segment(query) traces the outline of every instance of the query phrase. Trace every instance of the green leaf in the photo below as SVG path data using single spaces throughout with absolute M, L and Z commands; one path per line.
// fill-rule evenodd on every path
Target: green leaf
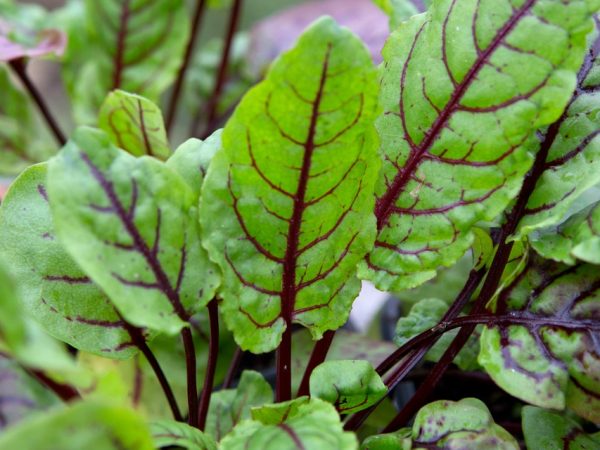
M 148 429 L 142 418 L 129 409 L 95 402 L 79 402 L 74 405 L 59 409 L 49 413 L 42 413 L 9 429 L 0 436 L 0 450 L 7 450 L 17 449 L 22 450 L 79 450 L 84 449 L 105 450 L 154 450 Z
M 180 145 L 173 154 L 167 161 L 167 165 L 179 173 L 193 190 L 199 198 L 202 185 L 211 160 L 216 153 L 221 147 L 221 141 L 222 129 L 216 131 L 204 141 L 194 138 L 189 139 Z
M 252 408 L 251 413 L 252 419 L 266 425 L 274 425 L 282 423 L 289 417 L 296 415 L 300 407 L 310 402 L 310 398 L 307 396 L 302 396 L 289 401 L 271 404 L 266 404 Z
M 575 74 L 586 51 L 586 35 L 592 28 L 591 16 L 600 5 L 598 1 L 576 0 L 566 3 L 559 0 L 535 1 L 488 0 L 460 2 L 441 0 L 434 3 L 427 13 L 412 18 L 392 33 L 384 48 L 380 100 L 384 110 L 376 122 L 381 139 L 383 166 L 376 189 L 376 216 L 379 234 L 374 249 L 360 266 L 359 275 L 372 281 L 382 290 L 399 290 L 416 286 L 433 277 L 438 267 L 451 265 L 461 257 L 473 239 L 471 229 L 477 221 L 494 219 L 517 193 L 524 175 L 532 161 L 530 150 L 535 143 L 534 131 L 555 121 L 560 115 L 575 85 Z
M 72 9 L 65 19 L 69 36 L 76 36 L 69 44 L 64 72 L 67 88 L 73 103 L 75 115 L 79 123 L 94 123 L 100 104 L 111 90 L 120 89 L 143 96 L 154 102 L 158 102 L 160 95 L 173 81 L 181 64 L 189 32 L 189 20 L 185 2 L 181 0 L 110 0 L 99 2 L 95 0 L 85 0 L 84 8 Z
M 360 281 L 354 276 L 357 263 L 371 247 L 374 234 L 372 185 L 377 170 L 375 136 L 371 125 L 376 109 L 376 80 L 369 54 L 357 37 L 328 18 L 322 18 L 309 27 L 292 50 L 282 55 L 274 64 L 264 80 L 244 97 L 223 131 L 223 148 L 213 159 L 203 188 L 201 221 L 209 254 L 225 271 L 222 291 L 224 316 L 239 345 L 254 352 L 266 352 L 277 347 L 284 329 L 294 322 L 309 328 L 316 340 L 327 330 L 338 328 L 347 320 L 351 304 L 360 290 Z
M 184 423 L 176 422 L 172 420 L 165 420 L 150 423 L 150 427 L 155 447 L 160 448 L 174 446 L 184 448 L 188 450 L 217 450 L 217 445 L 214 440 L 205 433 Z
M 389 433 L 371 436 L 364 440 L 360 448 L 362 450 L 411 450 L 412 446 L 411 433 L 411 429 L 403 429 L 397 433 Z
M 317 399 L 313 399 L 303 403 L 293 410 L 279 423 L 272 423 L 264 424 L 255 420 L 247 420 L 242 422 L 221 441 L 221 450 L 227 450 L 248 449 L 246 450 L 261 449 L 285 450 L 292 449 L 326 449 L 347 450 L 358 449 L 358 444 L 353 433 L 344 432 L 338 415 L 334 407 L 328 403 Z
M 261 374 L 257 372 L 249 370 L 245 370 L 242 374 L 238 386 L 234 389 L 228 389 L 219 391 L 212 394 L 208 414 L 206 426 L 206 431 L 218 442 L 239 423 L 243 420 L 250 418 L 250 411 L 252 407 L 261 405 L 273 402 L 273 392 L 271 386 L 266 382 Z
M 499 325 L 485 328 L 481 336 L 479 362 L 498 385 L 508 393 L 533 405 L 554 409 L 563 409 L 566 405 L 583 417 L 595 422 L 600 421 L 600 390 L 597 379 L 600 368 L 600 358 L 597 346 L 597 336 L 600 331 L 598 319 L 600 315 L 600 274 L 595 266 L 583 264 L 570 267 L 532 257 L 528 269 L 498 297 L 496 311 L 500 314 L 510 314 L 510 318 Z
M 588 434 L 583 431 L 579 424 L 567 417 L 539 408 L 529 406 L 525 406 L 522 410 L 522 415 L 523 431 L 525 436 L 525 440 L 528 450 L 590 450 L 596 448 L 600 448 L 600 433 Z
M 600 92 L 598 92 L 600 81 L 596 75 L 600 65 L 598 58 L 593 60 L 593 54 L 590 50 L 580 72 L 577 87 L 567 109 L 557 122 L 548 128 L 536 146 L 547 149 L 548 156 L 543 167 L 543 171 L 529 200 L 523 217 L 520 222 L 516 238 L 519 238 L 541 228 L 555 225 L 563 220 L 577 199 L 587 190 L 600 181 Z
M 399 347 L 418 334 L 434 327 L 439 323 L 448 309 L 448 305 L 444 301 L 434 298 L 424 299 L 413 305 L 409 312 L 409 314 L 399 319 L 396 326 L 394 341 Z M 476 332 L 471 338 L 454 359 L 454 363 L 463 370 L 473 370 L 479 368 L 476 361 L 479 350 L 479 346 L 477 337 L 480 332 Z M 425 356 L 426 360 L 437 362 L 453 340 L 459 330 L 452 330 L 443 334 L 440 338 Z
M 101 106 L 98 119 L 99 127 L 107 133 L 114 144 L 135 156 L 147 155 L 156 157 L 163 160 L 168 158 L 171 153 L 169 146 L 161 112 L 158 106 L 146 98 L 120 90 L 115 90 L 108 95 Z
M 16 361 L 10 359 L 0 354 L 0 432 L 6 427 L 14 425 L 15 423 L 24 419 L 36 411 L 45 410 L 59 402 L 57 398 L 53 393 L 46 389 L 23 370 Z
M 532 247 L 541 255 L 547 258 L 568 264 L 575 264 L 577 259 L 594 264 L 600 264 L 600 203 L 596 203 L 572 216 L 566 221 L 558 226 L 532 233 L 530 237 Z
M 12 184 L 0 208 L 0 250 L 9 264 L 21 289 L 23 304 L 28 312 L 48 333 L 78 349 L 94 353 L 111 358 L 128 358 L 136 352 L 124 323 L 107 297 L 75 263 L 56 238 L 48 200 L 46 183 L 47 163 L 29 167 Z
M 350 414 L 363 410 L 376 403 L 387 394 L 387 388 L 373 367 L 369 362 L 361 360 L 341 360 L 339 361 L 327 361 L 314 368 L 310 378 L 310 392 L 311 398 L 319 398 L 333 404 L 340 414 Z
M 385 12 L 389 17 L 389 22 L 390 30 L 394 30 L 404 21 L 414 15 L 424 11 L 424 7 L 423 3 L 417 0 L 373 0 L 373 2 Z
M 480 400 L 473 398 L 467 398 L 457 402 L 441 400 L 429 404 L 420 409 L 415 418 L 412 429 L 413 449 L 429 448 L 466 449 L 483 449 L 490 448 L 508 450 L 518 450 L 519 446 L 515 438 L 510 435 L 505 429 L 494 423 L 493 419 L 487 407 Z
M 109 296 L 125 319 L 136 325 L 172 334 L 180 330 L 191 316 L 212 298 L 218 282 L 218 274 L 200 244 L 197 220 L 198 213 L 193 192 L 179 175 L 160 162 L 147 156 L 136 158 L 114 147 L 103 132 L 88 128 L 79 128 L 58 156 L 49 163 L 48 189 L 53 217 L 58 236 L 70 255 Z

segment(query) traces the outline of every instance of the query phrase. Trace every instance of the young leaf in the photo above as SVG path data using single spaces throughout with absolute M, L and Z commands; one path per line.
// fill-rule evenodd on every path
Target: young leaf
M 530 265 L 498 298 L 497 314 L 509 313 L 512 318 L 496 326 L 484 328 L 480 341 L 479 362 L 498 385 L 508 393 L 531 404 L 546 408 L 563 409 L 566 405 L 583 417 L 596 422 L 600 421 L 600 391 L 597 379 L 600 368 L 600 356 L 597 339 L 600 328 L 598 320 L 600 316 L 599 306 L 600 278 L 597 267 L 584 264 L 569 267 L 532 258 Z
M 387 388 L 370 363 L 362 360 L 341 360 L 324 362 L 315 368 L 310 377 L 310 390 L 311 398 L 319 398 L 333 404 L 340 414 L 351 414 L 367 408 L 376 403 L 387 394 Z
M 83 127 L 78 129 L 60 154 L 49 163 L 48 189 L 53 217 L 58 236 L 73 258 L 111 298 L 125 319 L 137 325 L 172 334 L 178 332 L 193 313 L 197 311 L 213 297 L 218 281 L 217 273 L 200 244 L 195 198 L 192 191 L 180 176 L 160 162 L 150 157 L 135 158 L 113 146 L 101 131 Z
M 220 445 L 222 450 L 232 450 L 245 449 L 249 450 L 270 448 L 275 449 L 325 449 L 348 450 L 358 449 L 358 444 L 353 433 L 344 432 L 338 415 L 334 407 L 328 403 L 318 399 L 312 399 L 300 405 L 279 423 L 264 423 L 254 420 L 247 420 L 242 422 L 222 440 Z
M 135 156 L 147 155 L 156 157 L 163 160 L 168 158 L 171 152 L 168 142 L 161 111 L 158 106 L 146 98 L 120 90 L 115 90 L 108 95 L 101 106 L 98 119 L 99 127 L 107 133 L 114 144 Z
M 600 63 L 596 56 L 600 50 L 600 40 L 597 39 L 588 53 L 579 74 L 577 86 L 567 109 L 555 124 L 549 127 L 542 137 L 537 147 L 548 149 L 548 156 L 543 168 L 544 170 L 530 198 L 524 215 L 519 224 L 517 238 L 528 234 L 535 230 L 553 225 L 563 220 L 569 209 L 580 196 L 584 192 L 600 181 L 600 120 L 599 92 L 600 80 L 597 75 Z
M 510 435 L 505 429 L 494 423 L 493 419 L 488 409 L 480 400 L 473 398 L 467 398 L 457 402 L 440 400 L 424 406 L 417 414 L 412 429 L 413 448 L 417 449 L 424 448 L 447 448 L 451 449 L 468 448 L 490 448 L 508 450 L 518 450 L 519 446 L 515 438 Z
M 174 79 L 181 63 L 189 32 L 189 23 L 185 2 L 181 0 L 109 0 L 103 1 L 87 0 L 81 14 L 68 19 L 69 36 L 85 35 L 87 39 L 74 38 L 69 45 L 64 73 L 68 90 L 74 104 L 76 117 L 81 122 L 92 123 L 100 105 L 110 90 L 120 89 L 141 95 L 155 102 Z M 91 52 L 95 56 L 89 59 Z
M 111 358 L 128 358 L 136 351 L 123 321 L 108 298 L 75 263 L 56 238 L 48 200 L 46 183 L 47 167 L 45 163 L 31 167 L 22 173 L 12 184 L 0 208 L 0 250 L 11 267 L 14 275 L 21 288 L 24 305 L 30 315 L 50 334 L 76 348 Z
M 576 263 L 577 259 L 594 264 L 600 264 L 600 203 L 596 203 L 574 215 L 558 226 L 543 230 L 530 236 L 531 245 L 538 253 L 546 258 L 572 265 Z
M 528 450 L 582 450 L 600 448 L 600 433 L 590 434 L 585 433 L 577 423 L 567 417 L 539 408 L 529 406 L 525 406 L 522 410 L 522 415 L 523 431 L 525 436 L 525 440 Z
M 213 439 L 205 433 L 184 423 L 178 422 L 171 420 L 163 420 L 150 423 L 150 430 L 152 434 L 154 445 L 158 448 L 171 447 L 184 448 L 188 450 L 217 450 L 217 445 Z
M 515 3 L 509 0 L 458 1 L 442 0 L 434 3 L 426 14 L 413 17 L 392 33 L 383 51 L 384 59 L 380 97 L 384 110 L 376 124 L 382 140 L 383 168 L 376 189 L 376 212 L 378 236 L 373 250 L 361 265 L 359 275 L 372 281 L 382 290 L 398 290 L 417 285 L 433 277 L 438 266 L 453 264 L 467 249 L 472 239 L 471 228 L 479 220 L 491 220 L 503 211 L 520 186 L 521 180 L 531 163 L 530 149 L 534 143 L 533 131 L 556 120 L 561 113 L 574 87 L 576 73 L 586 48 L 586 35 L 592 28 L 591 16 L 600 5 L 597 1 L 526 0 Z
M 195 194 L 199 197 L 201 188 L 210 162 L 215 154 L 221 147 L 221 138 L 222 130 L 217 130 L 204 141 L 194 138 L 189 139 L 180 145 L 166 163 L 170 167 L 179 173 L 193 190 Z
M 357 263 L 371 246 L 374 235 L 372 185 L 377 170 L 375 137 L 371 125 L 376 109 L 376 80 L 368 52 L 356 37 L 329 18 L 323 18 L 309 27 L 292 50 L 282 55 L 273 65 L 265 80 L 245 96 L 223 131 L 223 148 L 213 159 L 203 188 L 201 221 L 210 255 L 223 268 L 225 280 L 222 291 L 224 316 L 239 345 L 254 352 L 265 352 L 277 347 L 284 329 L 294 322 L 308 327 L 316 340 L 326 330 L 339 328 L 347 319 L 351 304 L 361 286 L 354 275 Z
M 24 421 L 0 435 L 0 449 L 39 450 L 79 450 L 83 449 L 106 450 L 153 450 L 152 440 L 147 427 L 142 418 L 129 409 L 95 402 L 79 402 L 71 406 L 56 410 L 51 413 L 43 413 Z
M 412 432 L 409 428 L 405 428 L 396 433 L 389 433 L 377 435 L 373 435 L 364 440 L 359 450 L 409 450 L 413 449 L 411 436 Z
M 373 0 L 373 2 L 383 10 L 389 17 L 389 22 L 390 30 L 394 30 L 405 20 L 416 14 L 425 11 L 425 6 L 422 0 Z
M 273 401 L 273 392 L 271 387 L 258 372 L 247 370 L 243 372 L 238 385 L 236 389 L 230 389 L 222 390 L 212 394 L 206 425 L 206 431 L 218 442 L 237 425 L 241 421 L 250 418 L 250 409 L 255 406 L 260 406 Z

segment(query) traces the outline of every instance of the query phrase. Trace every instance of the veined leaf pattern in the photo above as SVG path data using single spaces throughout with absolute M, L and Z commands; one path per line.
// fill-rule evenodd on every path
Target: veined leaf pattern
M 554 225 L 563 220 L 576 200 L 588 189 L 600 182 L 600 76 L 600 62 L 597 58 L 600 48 L 600 38 L 595 38 L 579 72 L 577 86 L 567 108 L 560 118 L 543 133 L 539 145 L 540 151 L 546 151 L 548 155 L 541 175 L 531 196 L 518 229 L 517 238 L 530 234 L 534 230 Z M 596 21 L 597 34 L 600 22 Z
M 224 317 L 241 347 L 260 353 L 276 348 L 285 328 L 296 322 L 308 327 L 315 338 L 319 338 L 325 330 L 338 328 L 347 320 L 351 303 L 359 292 L 360 282 L 354 276 L 356 265 L 372 245 L 374 232 L 372 188 L 378 167 L 374 129 L 370 125 L 376 112 L 376 80 L 368 52 L 356 37 L 329 18 L 318 20 L 307 30 L 295 47 L 275 62 L 265 80 L 247 94 L 222 132 L 223 147 L 212 160 L 203 188 L 201 221 L 209 254 L 223 269 L 225 279 L 222 290 Z
M 136 352 L 124 322 L 108 298 L 79 267 L 62 247 L 55 234 L 46 187 L 47 164 L 43 163 L 29 168 L 12 184 L 0 208 L 0 251 L 9 263 L 20 287 L 25 308 L 48 333 L 76 348 L 111 358 L 127 358 Z
M 438 266 L 452 264 L 464 253 L 473 238 L 469 230 L 476 221 L 492 219 L 502 212 L 518 189 L 532 161 L 528 151 L 533 145 L 533 131 L 556 120 L 566 104 L 575 84 L 575 72 L 581 63 L 586 47 L 586 35 L 592 27 L 591 14 L 600 6 L 598 2 L 546 0 L 443 0 L 434 3 L 427 13 L 412 18 L 391 35 L 383 51 L 384 59 L 380 97 L 384 110 L 376 123 L 382 142 L 383 169 L 376 188 L 378 237 L 373 250 L 367 257 L 359 273 L 384 290 L 398 290 L 417 285 L 433 277 Z
M 567 406 L 583 417 L 595 422 L 600 421 L 600 384 L 598 379 L 600 372 L 600 277 L 596 266 L 585 264 L 566 266 L 531 256 L 530 264 L 497 299 L 497 314 L 508 314 L 511 318 L 507 322 L 484 328 L 480 341 L 481 347 L 479 362 L 499 386 L 512 395 L 534 405 L 547 408 L 561 409 Z
M 105 100 L 100 110 L 99 117 L 99 127 L 107 133 L 115 145 L 135 156 L 147 155 L 156 157 L 163 160 L 168 158 L 171 153 L 168 142 L 161 111 L 158 106 L 146 98 L 119 90 L 110 93 Z
M 49 163 L 48 184 L 52 214 L 59 238 L 72 257 L 110 297 L 126 319 L 134 324 L 173 334 L 181 329 L 191 316 L 212 298 L 218 282 L 218 274 L 200 244 L 196 197 L 181 177 L 161 162 L 147 156 L 136 158 L 114 147 L 103 132 L 83 127 L 78 129 L 60 154 Z

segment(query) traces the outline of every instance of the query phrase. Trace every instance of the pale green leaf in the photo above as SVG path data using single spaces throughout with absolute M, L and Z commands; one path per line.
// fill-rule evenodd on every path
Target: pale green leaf
M 382 142 L 383 166 L 376 189 L 377 200 L 375 211 L 378 227 L 378 236 L 373 250 L 361 265 L 359 275 L 372 281 L 382 290 L 398 290 L 415 286 L 433 277 L 438 267 L 451 265 L 461 257 L 473 239 L 471 229 L 477 221 L 493 219 L 501 213 L 519 190 L 522 178 L 531 165 L 535 130 L 553 122 L 560 116 L 575 86 L 576 74 L 586 50 L 586 36 L 592 29 L 592 15 L 600 5 L 598 1 L 527 0 L 516 3 L 509 0 L 441 0 L 434 3 L 427 13 L 413 17 L 392 33 L 384 48 L 380 100 L 384 110 L 376 123 Z
M 387 388 L 373 367 L 369 362 L 361 360 L 338 360 L 336 361 L 327 361 L 314 368 L 310 378 L 310 392 L 311 398 L 319 398 L 333 404 L 341 414 L 351 414 L 367 408 L 376 403 L 387 394 Z
M 364 440 L 360 448 L 362 450 L 411 450 L 412 446 L 411 433 L 411 429 L 403 429 L 396 433 L 389 433 L 371 436 Z
M 115 90 L 108 95 L 101 106 L 98 119 L 99 127 L 107 133 L 114 144 L 135 156 L 147 155 L 156 157 L 163 160 L 168 158 L 171 153 L 169 146 L 161 112 L 158 106 L 146 98 L 120 90 Z
M 150 427 L 155 447 L 160 448 L 174 446 L 180 448 L 184 448 L 188 450 L 217 450 L 217 445 L 213 439 L 203 432 L 187 424 L 168 420 L 164 420 L 150 423 Z
M 59 155 L 49 163 L 48 188 L 53 219 L 59 238 L 72 257 L 109 296 L 125 319 L 134 324 L 173 334 L 180 330 L 191 316 L 212 298 L 218 282 L 218 274 L 200 244 L 196 199 L 193 192 L 179 175 L 159 161 L 147 156 L 136 158 L 114 147 L 103 132 L 88 128 L 79 128 Z
M 322 18 L 309 27 L 292 50 L 282 55 L 272 66 L 265 80 L 247 93 L 223 131 L 223 148 L 213 159 L 203 187 L 201 221 L 209 254 L 225 271 L 222 291 L 224 316 L 239 345 L 254 352 L 266 352 L 277 346 L 286 327 L 298 322 L 309 329 L 316 340 L 327 330 L 338 328 L 347 320 L 351 304 L 361 288 L 355 275 L 356 265 L 372 245 L 374 234 L 372 185 L 378 168 L 373 120 L 376 109 L 376 80 L 369 54 L 361 42 L 348 30 L 340 27 L 331 18 Z
M 424 11 L 425 6 L 422 1 L 416 0 L 373 0 L 373 2 L 385 12 L 389 17 L 389 22 L 390 30 L 394 30 L 405 20 L 416 14 Z

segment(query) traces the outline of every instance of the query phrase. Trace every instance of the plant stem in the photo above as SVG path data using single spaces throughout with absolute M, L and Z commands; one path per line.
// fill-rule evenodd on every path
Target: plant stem
M 234 37 L 238 27 L 241 14 L 242 0 L 234 0 L 230 13 L 226 36 L 213 92 L 207 103 L 206 110 L 206 123 L 202 137 L 204 138 L 212 132 L 217 116 L 218 105 L 227 77 L 227 71 L 231 49 Z M 192 126 L 194 131 L 200 118 L 198 113 L 193 119 Z M 193 131 L 191 135 L 195 134 Z
M 186 361 L 187 383 L 188 411 L 188 425 L 196 427 L 198 422 L 197 415 L 197 403 L 198 397 L 196 379 L 196 360 L 195 349 L 191 332 L 188 326 L 181 330 L 181 335 L 184 347 Z
M 276 352 L 276 402 L 283 402 L 291 399 L 291 337 L 292 339 L 291 323 L 288 323 L 283 333 L 282 340 Z
M 65 384 L 59 383 L 47 376 L 46 374 L 39 370 L 26 369 L 28 373 L 39 381 L 43 385 L 47 387 L 51 390 L 60 398 L 65 402 L 74 401 L 80 399 L 80 395 L 76 389 L 72 386 Z
M 40 93 L 34 85 L 26 72 L 26 64 L 25 59 L 22 58 L 9 61 L 9 64 L 24 86 L 32 99 L 36 104 L 52 133 L 62 148 L 66 143 L 66 139 L 57 122 L 53 116 Z
M 144 356 L 152 369 L 163 391 L 172 413 L 175 420 L 181 422 L 183 418 L 171 387 L 158 361 L 148 345 L 140 329 L 132 325 L 122 318 L 121 319 L 134 344 Z
M 314 369 L 323 362 L 324 362 L 335 335 L 335 330 L 327 330 L 322 337 L 314 346 L 313 351 L 309 360 L 302 379 L 297 393 L 297 397 L 309 395 L 309 385 L 310 377 Z
M 179 70 L 173 89 L 166 116 L 165 124 L 167 131 L 171 130 L 176 114 L 181 91 L 187 70 L 191 61 L 194 47 L 201 28 L 201 22 L 206 5 L 206 0 L 197 0 L 192 23 L 192 27 L 190 36 L 187 43 L 182 64 Z
M 210 326 L 209 349 L 207 365 L 202 392 L 199 403 L 198 414 L 198 428 L 202 431 L 204 430 L 213 387 L 214 379 L 218 357 L 219 343 L 219 328 L 218 301 L 214 297 L 207 305 L 209 316 Z
M 244 352 L 240 347 L 237 347 L 232 359 L 227 373 L 224 381 L 222 385 L 222 389 L 229 389 L 231 386 L 237 374 Z

